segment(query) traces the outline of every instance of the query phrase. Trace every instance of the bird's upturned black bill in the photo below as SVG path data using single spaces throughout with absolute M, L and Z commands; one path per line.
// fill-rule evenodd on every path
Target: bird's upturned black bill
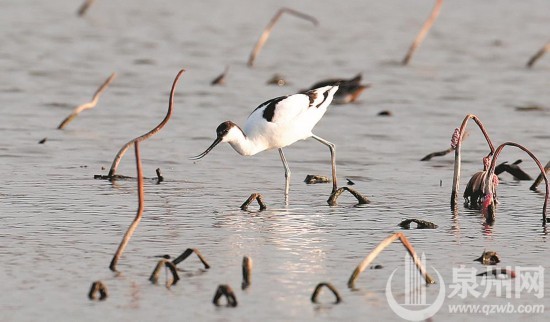
M 214 147 L 222 141 L 222 139 L 221 138 L 217 138 L 204 152 L 196 156 L 189 158 L 191 160 L 197 160 L 202 158 L 208 154 Z

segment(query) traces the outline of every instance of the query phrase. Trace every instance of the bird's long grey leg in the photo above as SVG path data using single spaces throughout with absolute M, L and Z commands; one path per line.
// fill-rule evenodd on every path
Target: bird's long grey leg
M 291 172 L 283 152 L 282 148 L 279 148 L 278 150 L 285 169 L 285 202 L 288 202 L 289 189 Z
M 332 193 L 334 193 L 337 189 L 336 164 L 335 166 L 335 145 L 332 143 L 322 138 L 315 135 L 312 135 L 313 138 L 325 145 L 329 147 L 331 155 L 332 171 L 333 186 Z

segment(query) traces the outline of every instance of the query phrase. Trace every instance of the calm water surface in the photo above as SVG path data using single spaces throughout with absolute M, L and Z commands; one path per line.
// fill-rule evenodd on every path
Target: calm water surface
M 1 321 L 89 321 L 214 320 L 218 321 L 299 320 L 350 321 L 399 319 L 388 306 L 384 289 L 389 276 L 397 267 L 402 275 L 404 248 L 393 244 L 375 260 L 385 268 L 363 272 L 353 292 L 345 286 L 353 269 L 379 242 L 394 232 L 403 231 L 419 253 L 424 251 L 430 267 L 438 269 L 447 285 L 452 284 L 452 270 L 461 266 L 485 269 L 473 260 L 486 249 L 499 252 L 502 266 L 545 267 L 545 299 L 530 296 L 509 300 L 492 292 L 484 298 L 449 298 L 434 320 L 469 320 L 483 315 L 450 314 L 446 305 L 464 303 L 499 304 L 543 304 L 550 310 L 550 293 L 547 233 L 540 225 L 543 194 L 529 192 L 530 182 L 516 181 L 508 174 L 501 175 L 497 221 L 493 227 L 485 227 L 478 212 L 462 209 L 454 218 L 449 208 L 453 163 L 451 155 L 419 163 L 424 155 L 447 148 L 451 134 L 468 112 L 480 116 L 495 143 L 514 141 L 529 147 L 545 164 L 550 158 L 550 57 L 544 57 L 529 71 L 523 65 L 548 39 L 550 1 L 446 1 L 438 21 L 407 68 L 398 64 L 433 5 L 432 1 L 225 1 L 97 1 L 82 19 L 75 14 L 81 1 L 5 1 L 0 1 L 0 136 L 0 172 L 4 175 L 0 191 Z M 303 180 L 307 174 L 330 175 L 329 154 L 326 147 L 312 140 L 298 142 L 285 150 L 292 172 L 290 204 L 286 207 L 283 200 L 284 172 L 276 150 L 245 159 L 225 144 L 197 163 L 187 159 L 205 150 L 214 138 L 216 125 L 228 119 L 242 124 L 253 108 L 267 99 L 295 92 L 327 77 L 352 77 L 360 71 L 371 86 L 356 104 L 332 107 L 315 129 L 316 134 L 336 144 L 338 172 L 341 186 L 348 177 L 356 183 L 353 187 L 373 202 L 358 208 L 350 195 L 342 195 L 336 208 L 326 205 L 331 185 L 306 185 Z M 145 176 L 152 178 L 159 167 L 167 180 L 158 186 L 152 179 L 145 182 L 145 209 L 143 219 L 119 263 L 120 277 L 109 271 L 108 263 L 137 209 L 136 180 L 110 182 L 92 179 L 95 174 L 106 174 L 114 155 L 125 142 L 151 129 L 164 117 L 173 78 L 182 67 L 187 70 L 178 85 L 173 118 L 158 135 L 140 145 Z M 178 255 L 188 247 L 198 248 L 213 267 L 204 273 L 193 256 L 182 264 L 182 281 L 170 289 L 150 284 L 148 278 L 160 254 Z M 282 5 L 314 15 L 321 22 L 318 27 L 290 16 L 283 16 L 251 70 L 244 65 L 261 30 Z M 486 148 L 480 132 L 472 126 L 463 147 L 463 188 L 470 175 L 479 170 Z M 119 74 L 93 110 L 85 111 L 61 132 L 55 127 L 75 106 L 88 101 L 96 89 L 113 71 Z M 323 280 L 335 284 L 344 299 L 341 305 L 313 305 L 309 299 L 315 285 Z M 235 289 L 239 304 L 235 310 L 210 304 L 217 285 L 227 283 Z M 269 210 L 240 212 L 239 206 L 253 191 L 262 193 Z M 534 177 L 539 170 L 521 151 L 510 148 L 498 160 L 511 162 L 523 158 L 522 168 Z M 111 294 L 105 302 L 91 302 L 86 296 L 92 281 L 103 280 Z M 431 221 L 440 226 L 435 230 L 400 230 L 397 224 L 408 217 Z M 248 255 L 255 261 L 251 288 L 240 291 L 242 257 Z M 117 172 L 135 177 L 134 153 L 129 149 Z M 212 88 L 209 84 L 226 66 L 230 66 L 226 86 Z M 543 320 L 545 315 L 495 315 L 488 319 Z M 283 73 L 290 85 L 284 87 L 267 86 L 266 82 L 275 73 Z M 540 110 L 525 112 L 516 108 L 539 105 Z M 382 110 L 392 111 L 393 117 L 376 116 Z M 328 292 L 320 300 L 330 304 Z

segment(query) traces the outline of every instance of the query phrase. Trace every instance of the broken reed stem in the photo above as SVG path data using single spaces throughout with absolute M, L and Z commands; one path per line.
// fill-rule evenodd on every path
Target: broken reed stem
M 85 110 L 91 109 L 97 105 L 99 98 L 101 94 L 116 77 L 116 73 L 112 73 L 99 88 L 98 88 L 90 102 L 83 104 L 75 108 L 72 113 L 68 116 L 58 125 L 57 129 L 64 129 L 67 124 L 75 118 L 80 113 Z
M 257 201 L 260 207 L 260 211 L 266 210 L 268 208 L 267 207 L 263 201 L 263 198 L 261 194 L 259 193 L 252 193 L 248 199 L 241 205 L 240 209 L 244 211 L 246 211 L 248 210 L 248 206 L 255 200 Z
M 539 51 L 532 56 L 528 62 L 527 61 L 526 67 L 530 68 L 534 65 L 536 61 L 542 57 L 547 51 L 550 51 L 550 43 L 548 43 L 542 47 Z
M 549 185 L 545 170 L 540 162 L 533 153 L 523 146 L 519 144 L 512 142 L 506 142 L 497 147 L 494 153 L 490 166 L 488 170 L 488 178 L 492 178 L 494 174 L 495 169 L 496 161 L 499 155 L 505 146 L 513 146 L 518 148 L 522 150 L 528 154 L 538 166 L 542 176 L 545 182 L 546 189 L 545 190 L 545 198 L 542 211 L 543 219 L 543 226 L 546 226 L 546 214 L 547 204 L 549 196 Z M 489 189 L 495 189 L 493 180 L 485 180 L 485 191 L 494 191 Z M 493 200 L 493 204 L 492 211 L 495 212 L 494 197 Z M 486 214 L 491 216 L 494 217 L 494 213 L 492 214 Z
M 136 142 L 135 146 L 135 153 L 137 173 L 138 195 L 138 208 L 136 216 L 126 232 L 111 262 L 109 267 L 112 271 L 116 272 L 116 266 L 118 261 L 139 223 L 142 217 L 144 205 L 144 200 L 143 179 L 141 163 L 139 149 L 139 142 Z
M 226 297 L 227 301 L 227 306 L 231 307 L 235 307 L 237 306 L 237 302 L 236 297 L 232 289 L 229 285 L 225 284 L 221 285 L 219 285 L 214 296 L 213 300 L 213 304 L 217 306 L 219 306 L 219 299 L 220 299 L 222 295 Z
M 248 288 L 249 287 L 251 283 L 252 264 L 252 260 L 249 256 L 245 256 L 243 257 L 242 266 L 242 271 L 243 279 L 241 287 L 243 290 Z
M 391 235 L 381 242 L 355 269 L 350 277 L 348 281 L 348 287 L 353 289 L 355 282 L 359 276 L 368 266 L 380 253 L 383 250 L 396 240 L 399 239 L 410 255 L 413 259 L 416 266 L 419 271 L 424 278 L 427 284 L 431 284 L 435 283 L 434 279 L 429 275 L 419 259 L 414 249 L 407 239 L 405 235 L 399 232 Z
M 281 8 L 273 17 L 268 24 L 264 29 L 260 37 L 254 47 L 251 53 L 247 65 L 253 68 L 255 59 L 269 37 L 272 30 L 274 26 L 281 17 L 283 13 L 287 13 L 306 20 L 312 22 L 315 26 L 319 25 L 317 19 L 311 16 L 297 11 L 292 9 L 286 8 Z
M 411 45 L 407 53 L 402 62 L 403 65 L 408 65 L 416 49 L 422 42 L 426 36 L 439 14 L 441 7 L 443 3 L 443 0 L 437 0 L 432 10 L 430 15 L 423 25 L 420 31 Z
M 539 186 L 543 179 L 543 177 L 542 173 L 538 175 L 533 184 L 531 185 L 530 190 L 535 191 L 537 190 L 538 184 Z M 547 176 L 550 172 L 550 161 L 544 167 L 545 173 Z
M 455 148 L 451 147 L 443 151 L 435 152 L 429 154 L 422 158 L 420 161 L 428 161 L 435 157 L 443 156 L 455 150 Z M 466 131 L 462 139 L 463 140 L 467 138 L 469 134 L 470 133 Z
M 227 74 L 229 70 L 229 66 L 226 66 L 224 72 L 215 78 L 215 79 L 211 81 L 211 85 L 224 85 L 225 83 L 225 79 Z
M 450 148 L 447 149 L 442 151 L 436 152 L 431 153 L 422 158 L 420 161 L 428 161 L 432 159 L 434 157 L 443 156 L 448 154 L 454 150 L 451 146 Z
M 106 286 L 100 281 L 96 281 L 92 283 L 88 296 L 90 300 L 96 300 L 96 299 L 101 301 L 106 299 L 108 296 L 108 291 Z M 95 297 L 98 292 L 99 294 L 99 298 Z
M 367 198 L 363 196 L 355 190 L 351 188 L 347 187 L 341 187 L 332 193 L 327 201 L 327 203 L 331 206 L 336 206 L 338 197 L 344 192 L 342 191 L 347 191 L 351 193 L 357 200 L 359 205 L 360 204 L 369 204 L 370 202 Z
M 482 132 L 486 140 L 490 150 L 488 157 L 493 156 L 495 149 L 484 126 L 477 116 L 472 114 L 468 114 L 464 119 L 460 127 L 461 128 L 456 129 L 451 143 L 452 146 L 455 145 L 455 156 L 454 167 L 453 184 L 451 196 L 451 208 L 454 212 L 458 203 L 457 201 L 460 182 L 461 160 L 461 154 L 460 156 L 462 142 L 465 136 L 465 129 L 469 120 L 473 119 L 478 126 Z M 454 141 L 455 134 L 459 134 L 455 143 Z
M 325 287 L 329 289 L 333 293 L 336 298 L 335 303 L 336 304 L 340 303 L 342 301 L 340 296 L 338 292 L 334 286 L 330 283 L 324 282 L 322 282 L 317 285 L 312 294 L 311 298 L 311 302 L 316 303 L 317 303 L 317 298 L 322 288 Z
M 167 113 L 164 119 L 154 128 L 150 131 L 145 134 L 134 139 L 125 144 L 119 151 L 116 155 L 111 166 L 109 173 L 107 178 L 112 179 L 120 162 L 122 157 L 125 153 L 129 147 L 135 143 L 143 141 L 151 137 L 162 129 L 166 124 L 170 118 L 172 114 L 173 110 L 173 105 L 176 84 L 181 76 L 185 71 L 185 69 L 181 69 L 178 73 L 173 83 L 170 94 L 169 100 L 169 104 Z
M 171 286 L 176 284 L 179 280 L 180 279 L 175 265 L 173 263 L 166 259 L 162 259 L 160 260 L 159 260 L 156 266 L 149 279 L 150 282 L 154 284 L 158 284 L 160 273 L 163 267 L 168 267 L 170 271 L 172 274 L 172 279 L 166 281 L 166 287 L 168 288 Z
M 86 1 L 82 4 L 77 12 L 78 16 L 82 16 L 86 13 L 89 8 L 94 2 L 96 0 L 84 0 Z
M 179 256 L 172 261 L 173 264 L 176 265 L 183 261 L 187 258 L 193 253 L 195 253 L 204 266 L 205 269 L 209 269 L 211 265 L 209 265 L 201 254 L 198 249 L 194 248 L 188 248 Z
M 156 170 L 157 180 L 157 184 L 159 184 L 164 181 L 164 178 L 161 173 L 160 168 L 157 168 Z

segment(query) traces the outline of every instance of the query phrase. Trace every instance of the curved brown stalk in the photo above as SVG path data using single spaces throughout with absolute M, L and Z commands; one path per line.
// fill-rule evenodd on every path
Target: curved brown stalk
M 248 210 L 248 206 L 255 200 L 257 201 L 260 207 L 260 211 L 266 210 L 267 208 L 264 202 L 263 203 L 263 198 L 261 194 L 259 193 L 252 193 L 248 199 L 241 205 L 240 209 L 245 211 Z
M 136 142 L 135 146 L 135 152 L 137 173 L 138 191 L 138 208 L 136 216 L 126 232 L 111 262 L 109 267 L 111 270 L 116 272 L 116 266 L 121 255 L 138 225 L 142 217 L 144 205 L 144 200 L 143 179 L 141 163 L 139 149 L 139 142 Z
M 532 56 L 528 62 L 527 61 L 526 67 L 530 68 L 534 65 L 536 61 L 542 57 L 547 51 L 550 51 L 550 43 L 548 43 L 542 47 L 539 51 Z
M 116 77 L 116 73 L 112 73 L 102 85 L 98 88 L 90 102 L 83 104 L 75 108 L 72 113 L 68 116 L 58 125 L 57 129 L 62 129 L 80 113 L 85 110 L 91 109 L 97 105 L 99 98 L 101 94 L 114 79 Z
M 206 261 L 198 249 L 194 248 L 188 248 L 179 256 L 172 261 L 173 264 L 176 265 L 183 261 L 187 258 L 193 253 L 195 253 L 204 266 L 205 270 L 210 268 L 210 266 Z
M 361 272 L 363 272 L 374 259 L 387 247 L 394 241 L 399 239 L 410 255 L 414 261 L 416 266 L 425 280 L 427 284 L 432 284 L 436 282 L 433 279 L 427 272 L 421 261 L 419 259 L 414 249 L 407 239 L 405 235 L 399 232 L 391 235 L 381 242 L 355 269 L 348 281 L 348 287 L 353 289 L 355 282 L 358 278 Z
M 544 168 L 540 162 L 533 153 L 523 146 L 519 144 L 512 142 L 506 142 L 497 147 L 488 170 L 488 177 L 491 178 L 494 173 L 497 159 L 499 155 L 505 146 L 513 146 L 518 148 L 522 150 L 528 154 L 538 166 L 546 185 L 545 196 L 542 213 L 543 217 L 543 226 L 547 225 L 546 224 L 546 212 L 547 204 L 549 196 L 549 186 L 547 177 Z M 485 180 L 485 191 L 492 191 L 492 189 L 495 189 L 493 180 Z M 489 208 L 490 212 L 486 215 L 489 216 L 494 217 L 495 207 L 496 206 L 494 198 L 491 201 L 491 207 Z
M 311 302 L 316 303 L 317 303 L 317 298 L 322 288 L 325 287 L 329 289 L 334 295 L 336 297 L 335 304 L 337 304 L 341 302 L 342 301 L 340 296 L 338 292 L 334 286 L 330 283 L 324 282 L 322 282 L 317 285 L 312 294 L 311 298 Z
M 87 11 L 92 4 L 93 4 L 95 0 L 84 0 L 86 1 L 82 4 L 77 12 L 77 13 L 79 16 L 83 16 Z
M 185 71 L 185 69 L 181 69 L 178 73 L 173 83 L 170 94 L 168 111 L 164 119 L 153 129 L 145 134 L 134 139 L 125 144 L 119 151 L 115 157 L 112 164 L 107 178 L 112 179 L 120 162 L 122 157 L 125 153 L 129 147 L 135 143 L 143 141 L 151 137 L 162 129 L 166 124 L 170 118 L 172 114 L 173 110 L 173 101 L 175 92 L 175 88 L 178 81 L 180 77 Z
M 175 265 L 171 262 L 166 259 L 163 259 L 159 260 L 156 266 L 149 279 L 150 282 L 154 284 L 158 284 L 158 281 L 159 277 L 162 267 L 168 267 L 170 271 L 172 274 L 172 279 L 166 281 L 166 287 L 170 288 L 169 287 L 176 284 L 179 280 L 180 279 Z
M 402 62 L 403 65 L 408 65 L 416 49 L 422 42 L 431 28 L 433 24 L 438 16 L 444 0 L 437 0 L 432 10 L 430 15 L 423 25 L 420 31 L 411 45 L 407 53 Z
M 348 187 L 341 187 L 333 192 L 330 196 L 327 202 L 330 206 L 336 206 L 338 197 L 345 191 L 346 191 L 350 192 L 357 200 L 359 205 L 360 204 L 369 204 L 370 202 L 367 198 L 361 195 L 360 193 L 353 189 Z
M 455 150 L 454 172 L 453 179 L 453 186 L 451 196 L 451 208 L 454 212 L 457 202 L 460 181 L 461 159 L 461 154 L 460 156 L 462 142 L 466 133 L 465 130 L 467 124 L 470 119 L 474 120 L 482 132 L 488 144 L 490 151 L 487 157 L 492 156 L 495 150 L 493 145 L 486 130 L 481 122 L 478 117 L 472 114 L 468 114 L 464 119 L 460 127 L 460 128 L 455 129 L 452 140 L 451 145 Z
M 543 175 L 541 174 L 539 174 L 539 175 L 535 180 L 533 184 L 531 185 L 530 190 L 535 191 L 537 190 L 538 184 L 539 186 L 543 179 Z M 550 172 L 550 161 L 544 167 L 545 173 L 547 176 Z
M 232 289 L 229 285 L 225 284 L 221 285 L 219 285 L 216 291 L 215 295 L 213 299 L 213 303 L 217 306 L 219 306 L 219 299 L 220 299 L 222 295 L 226 297 L 227 301 L 227 306 L 231 307 L 235 307 L 237 306 L 237 302 L 236 297 Z
M 268 24 L 264 29 L 261 35 L 253 49 L 251 53 L 247 65 L 253 68 L 255 59 L 269 37 L 272 30 L 274 26 L 281 17 L 283 13 L 287 13 L 306 20 L 312 22 L 315 26 L 319 25 L 317 19 L 309 15 L 301 13 L 295 10 L 287 8 L 281 8 L 273 17 Z

